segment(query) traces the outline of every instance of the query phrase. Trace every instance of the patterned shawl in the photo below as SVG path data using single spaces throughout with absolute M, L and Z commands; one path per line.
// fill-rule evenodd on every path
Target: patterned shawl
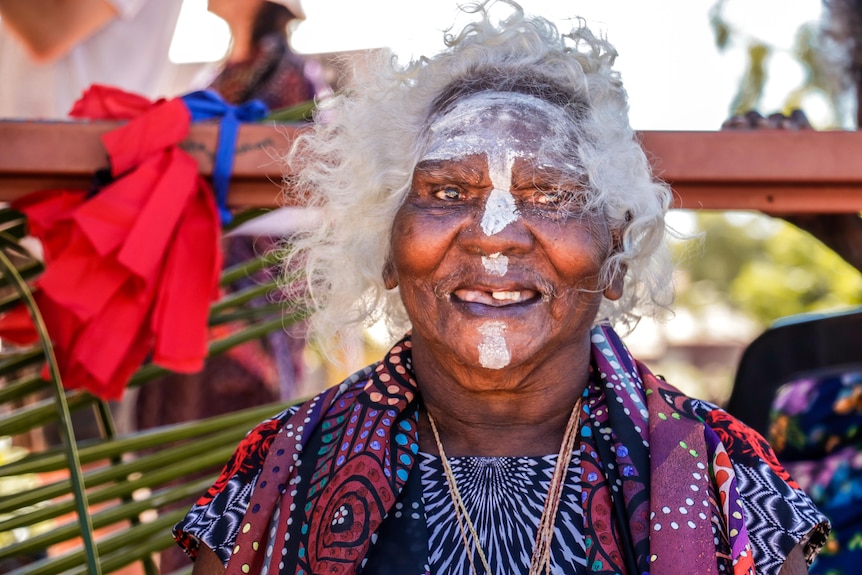
M 198 538 L 205 539 L 228 564 L 227 573 L 332 574 L 427 573 L 427 533 L 403 528 L 390 511 L 398 500 L 421 508 L 421 486 L 416 479 L 418 392 L 412 369 L 411 343 L 408 335 L 384 359 L 299 407 L 260 425 L 248 435 L 215 484 L 175 529 L 176 540 L 194 556 Z M 579 446 L 583 466 L 582 497 L 587 568 L 597 573 L 715 573 L 754 574 L 755 562 L 737 482 L 740 465 L 751 468 L 754 476 L 782 492 L 785 507 L 772 505 L 770 520 L 781 524 L 796 506 L 812 508 L 802 531 L 777 542 L 765 542 L 758 549 L 774 554 L 767 563 L 776 570 L 797 541 L 806 536 L 812 556 L 821 545 L 828 527 L 775 459 L 764 439 L 713 405 L 687 398 L 634 361 L 615 333 L 606 326 L 592 330 L 592 376 L 584 401 Z M 219 529 L 218 536 L 201 537 L 201 524 L 232 511 L 219 499 L 226 490 L 245 491 L 253 489 L 248 503 Z

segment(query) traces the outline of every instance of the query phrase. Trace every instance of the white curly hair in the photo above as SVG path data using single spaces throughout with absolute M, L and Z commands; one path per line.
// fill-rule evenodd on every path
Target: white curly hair
M 329 351 L 336 350 L 347 334 L 384 319 L 393 337 L 400 336 L 411 325 L 396 289 L 386 290 L 382 277 L 390 252 L 390 233 L 396 213 L 410 188 L 413 170 L 426 150 L 429 122 L 463 97 L 482 91 L 527 93 L 560 106 L 573 121 L 578 136 L 572 161 L 582 169 L 591 204 L 600 206 L 620 247 L 604 262 L 604 279 L 624 272 L 624 296 L 615 301 L 604 299 L 595 323 L 612 322 L 631 328 L 639 318 L 668 308 L 672 298 L 672 266 L 665 243 L 665 215 L 671 202 L 670 188 L 656 179 L 628 121 L 627 97 L 618 72 L 612 68 L 617 52 L 607 41 L 594 35 L 580 19 L 565 35 L 545 18 L 526 16 L 520 6 L 508 0 L 487 0 L 461 9 L 474 16 L 459 34 L 446 33 L 444 52 L 402 66 L 390 52 L 378 53 L 350 89 L 319 104 L 315 125 L 296 140 L 287 158 L 291 189 L 308 205 L 322 214 L 314 229 L 292 238 L 285 269 L 304 269 L 303 287 L 287 295 L 310 311 L 310 333 Z M 493 19 L 500 6 L 509 8 L 501 19 Z

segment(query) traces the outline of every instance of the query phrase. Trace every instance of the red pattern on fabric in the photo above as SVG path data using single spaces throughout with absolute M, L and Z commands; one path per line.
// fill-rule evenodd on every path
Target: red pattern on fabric
M 189 533 L 180 533 L 175 536 L 175 539 L 180 546 L 185 549 L 190 559 L 196 560 L 199 552 L 199 546 L 196 540 Z
M 737 451 L 749 454 L 765 462 L 779 478 L 795 489 L 801 489 L 799 485 L 793 480 L 789 473 L 779 462 L 769 443 L 758 433 L 744 423 L 721 410 L 713 410 L 708 414 L 707 421 L 713 428 L 729 452 Z
M 259 469 L 266 457 L 278 431 L 284 422 L 277 419 L 270 419 L 252 429 L 238 445 L 233 455 L 221 472 L 214 484 L 197 500 L 196 505 L 204 505 L 210 502 L 216 495 L 222 491 L 230 479 L 234 476 L 251 478 Z
M 198 174 L 197 162 L 177 146 L 188 133 L 191 115 L 181 99 L 154 102 L 105 86 L 93 86 L 74 107 L 75 116 L 99 119 L 135 119 L 102 137 L 116 180 L 84 202 L 84 192 L 43 191 L 12 204 L 28 216 L 32 234 L 44 242 L 46 270 L 36 283 L 36 298 L 52 339 L 64 386 L 70 389 L 83 388 L 103 399 L 120 399 L 130 377 L 150 354 L 154 363 L 177 372 L 193 372 L 202 369 L 207 350 L 207 318 L 210 304 L 218 292 L 218 276 L 221 268 L 220 225 L 211 189 Z

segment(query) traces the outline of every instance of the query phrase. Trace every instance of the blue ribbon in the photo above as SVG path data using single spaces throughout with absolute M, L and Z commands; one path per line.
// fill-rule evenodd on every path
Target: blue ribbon
M 232 222 L 232 215 L 227 206 L 227 194 L 232 171 L 235 146 L 240 122 L 251 122 L 260 120 L 268 114 L 268 108 L 262 101 L 254 99 L 238 106 L 234 106 L 226 102 L 218 93 L 208 90 L 200 90 L 181 96 L 189 111 L 193 122 L 217 118 L 221 118 L 217 147 L 213 167 L 212 177 L 222 226 Z

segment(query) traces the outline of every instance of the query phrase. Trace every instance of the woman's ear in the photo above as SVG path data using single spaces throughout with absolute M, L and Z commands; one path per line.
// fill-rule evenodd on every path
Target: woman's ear
M 384 266 L 382 274 L 385 288 L 389 290 L 396 288 L 398 285 L 398 279 L 395 267 L 391 260 L 387 258 L 387 260 Z
M 613 269 L 608 283 L 603 293 L 604 297 L 613 301 L 620 299 L 624 291 L 624 281 L 627 269 L 625 264 L 620 264 L 618 259 L 611 264 Z M 622 230 L 612 231 L 613 246 L 611 256 L 615 255 L 622 251 Z
M 624 290 L 624 280 L 626 273 L 626 266 L 621 264 L 619 265 L 614 265 L 614 269 L 609 282 L 603 293 L 604 297 L 613 301 L 620 299 L 622 297 Z

